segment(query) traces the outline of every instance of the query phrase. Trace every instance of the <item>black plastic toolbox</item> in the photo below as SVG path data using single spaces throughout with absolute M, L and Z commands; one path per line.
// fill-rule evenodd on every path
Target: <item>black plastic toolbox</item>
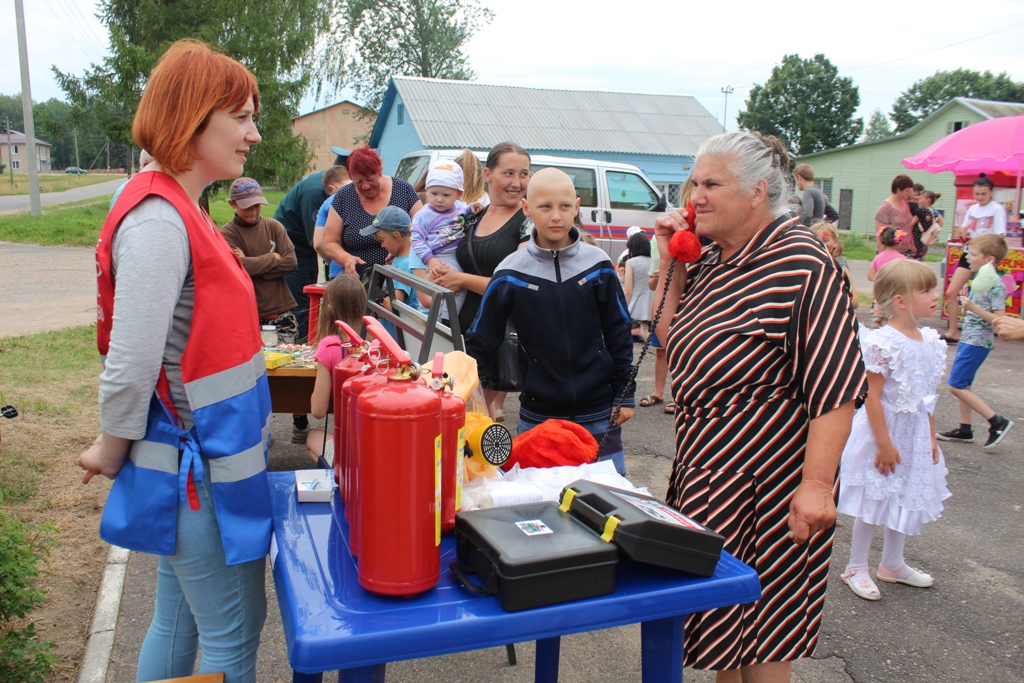
M 453 564 L 451 568 L 467 588 L 496 595 L 505 611 L 518 611 L 613 593 L 618 555 L 615 545 L 604 542 L 582 524 L 560 510 L 555 502 L 544 502 L 478 510 L 457 514 L 455 526 L 458 559 L 464 566 Z M 475 586 L 465 574 L 466 567 L 476 574 L 484 587 Z
M 560 509 L 578 520 L 606 541 L 614 543 L 626 556 L 635 561 L 687 572 L 701 576 L 712 576 L 717 565 L 724 543 L 724 538 L 653 497 L 610 487 L 586 480 L 579 480 L 567 486 L 560 494 Z

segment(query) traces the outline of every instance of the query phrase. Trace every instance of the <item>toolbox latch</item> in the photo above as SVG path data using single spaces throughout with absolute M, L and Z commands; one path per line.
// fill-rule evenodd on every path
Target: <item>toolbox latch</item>
M 615 530 L 621 521 L 618 517 L 611 515 L 607 519 L 604 527 L 604 531 L 600 538 L 606 542 L 611 542 Z

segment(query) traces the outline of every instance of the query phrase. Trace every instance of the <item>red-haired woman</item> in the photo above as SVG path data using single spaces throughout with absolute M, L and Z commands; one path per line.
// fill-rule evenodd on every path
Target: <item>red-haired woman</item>
M 397 206 L 412 216 L 422 208 L 422 201 L 409 183 L 403 179 L 383 175 L 381 157 L 371 148 L 360 148 L 353 151 L 348 160 L 347 167 L 351 183 L 342 188 L 334 197 L 324 232 L 323 250 L 331 258 L 330 277 L 334 277 L 343 271 L 366 280 L 374 264 L 384 264 L 388 253 L 375 238 L 360 235 L 361 230 L 369 226 L 380 212 L 387 206 Z
M 213 181 L 240 177 L 249 149 L 262 140 L 252 119 L 260 104 L 256 79 L 241 64 L 197 41 L 178 41 L 170 47 L 153 69 L 133 122 L 133 137 L 156 161 L 128 183 L 105 222 L 97 248 L 99 290 L 98 347 L 106 362 L 98 383 L 102 434 L 78 459 L 86 483 L 96 474 L 115 479 L 101 521 L 100 537 L 113 544 L 159 555 L 155 613 L 140 654 L 137 675 L 140 682 L 192 675 L 198 644 L 202 645 L 201 673 L 224 672 L 227 683 L 256 682 L 256 653 L 266 613 L 264 574 L 272 524 L 266 468 L 270 405 L 255 298 L 250 278 L 198 201 L 203 188 Z

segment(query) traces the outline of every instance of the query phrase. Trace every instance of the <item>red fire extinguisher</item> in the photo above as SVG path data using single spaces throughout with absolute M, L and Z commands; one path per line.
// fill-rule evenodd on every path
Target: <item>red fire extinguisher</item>
M 342 335 L 348 339 L 343 344 L 345 356 L 332 370 L 332 386 L 335 414 L 333 434 L 334 454 L 333 466 L 335 479 L 339 486 L 339 493 L 344 501 L 345 498 L 344 480 L 342 474 L 346 465 L 347 449 L 344 440 L 348 430 L 345 424 L 346 420 L 344 385 L 350 378 L 366 373 L 369 369 L 366 357 L 371 346 L 343 321 L 336 320 L 335 324 L 342 330 Z
M 387 383 L 387 374 L 390 367 L 390 358 L 385 354 L 379 354 L 379 347 L 371 347 L 366 354 L 368 365 L 365 373 L 353 377 L 346 381 L 343 387 L 342 407 L 343 411 L 342 458 L 343 469 L 339 486 L 342 491 L 345 504 L 345 519 L 348 524 L 350 552 L 354 557 L 358 557 L 358 526 L 356 522 L 359 501 L 358 478 L 359 456 L 362 449 L 356 432 L 357 414 L 357 399 L 366 389 Z
M 414 595 L 435 586 L 440 574 L 440 475 L 442 446 L 441 423 L 441 398 L 419 381 L 419 372 L 405 353 L 376 320 L 365 318 L 368 332 L 380 341 L 382 349 L 392 360 L 392 371 L 385 384 L 368 388 L 356 398 L 357 413 L 355 430 L 359 444 L 357 475 L 358 507 L 355 513 L 358 530 L 358 573 L 360 584 L 371 592 L 390 595 Z
M 442 403 L 442 453 L 440 521 L 441 531 L 447 533 L 454 529 L 455 515 L 461 508 L 466 415 L 465 402 L 453 392 L 455 386 L 454 378 L 443 373 L 443 353 L 436 353 L 429 387 L 439 391 Z

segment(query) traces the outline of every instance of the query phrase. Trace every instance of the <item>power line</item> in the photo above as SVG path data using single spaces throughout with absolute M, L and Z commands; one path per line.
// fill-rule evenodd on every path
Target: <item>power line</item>
M 74 0 L 65 0 L 73 9 L 76 14 L 82 19 L 82 23 L 88 28 L 90 34 L 95 40 L 96 46 L 97 44 L 100 48 L 101 55 L 104 51 L 104 41 L 96 32 L 93 26 L 74 2 Z
M 843 73 L 881 66 L 928 54 L 940 50 L 970 42 L 1015 29 L 1024 25 L 1024 21 L 999 29 L 974 37 L 962 40 L 914 54 L 878 63 L 842 70 Z
M 43 0 L 53 15 L 59 22 L 68 34 L 68 35 L 84 54 L 90 52 L 95 53 L 95 49 L 90 43 L 88 49 L 76 38 L 75 33 L 71 31 L 58 14 L 54 11 L 53 7 L 48 0 Z M 61 9 L 70 21 L 71 17 L 67 15 L 67 11 L 62 8 Z M 96 59 L 102 60 L 101 55 Z
M 98 53 L 102 56 L 103 52 L 102 45 L 97 42 L 94 35 L 91 31 L 87 32 L 80 28 L 80 24 L 88 27 L 88 24 L 77 10 L 73 3 L 66 0 L 56 0 L 61 6 L 73 27 L 79 28 L 79 34 L 92 48 L 98 49 Z M 81 17 L 81 22 L 78 21 Z

